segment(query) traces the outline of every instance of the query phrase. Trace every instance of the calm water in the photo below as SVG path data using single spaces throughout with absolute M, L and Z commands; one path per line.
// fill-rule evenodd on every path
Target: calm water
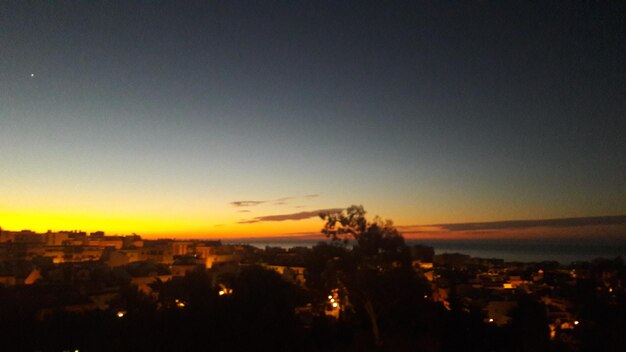
M 460 253 L 467 254 L 473 257 L 490 258 L 498 258 L 510 261 L 530 262 L 539 261 L 557 261 L 563 264 L 568 264 L 574 261 L 588 261 L 600 257 L 613 259 L 618 256 L 626 257 L 626 238 L 622 239 L 586 240 L 574 240 L 570 239 L 550 240 L 407 240 L 407 245 L 420 244 L 434 246 L 436 254 L 447 253 Z M 299 246 L 311 247 L 321 241 L 310 239 L 282 239 L 275 239 L 224 241 L 226 243 L 246 243 L 261 248 L 268 246 L 288 248 Z

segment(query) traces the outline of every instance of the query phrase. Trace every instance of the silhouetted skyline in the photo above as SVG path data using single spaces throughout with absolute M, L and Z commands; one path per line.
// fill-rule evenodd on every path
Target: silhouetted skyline
M 0 5 L 0 226 L 7 228 L 73 228 L 154 235 L 266 235 L 320 230 L 316 212 L 362 203 L 371 214 L 393 219 L 399 225 L 454 223 L 615 215 L 626 214 L 626 90 L 624 5 L 597 3 L 574 5 L 521 2 L 492 3 L 370 2 L 124 2 L 42 2 L 4 1 Z

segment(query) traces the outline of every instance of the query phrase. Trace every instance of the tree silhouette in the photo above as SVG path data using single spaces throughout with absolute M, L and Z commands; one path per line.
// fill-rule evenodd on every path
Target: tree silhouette
M 335 282 L 346 294 L 344 301 L 349 301 L 354 308 L 356 314 L 364 313 L 367 318 L 375 344 L 381 347 L 386 327 L 391 334 L 401 317 L 401 309 L 395 309 L 400 306 L 408 307 L 417 303 L 417 297 L 423 297 L 424 286 L 420 285 L 417 277 L 411 266 L 409 251 L 403 239 L 390 220 L 384 221 L 377 217 L 370 223 L 365 216 L 366 212 L 362 206 L 352 205 L 342 212 L 319 214 L 326 222 L 321 232 L 333 242 L 347 245 L 352 239 L 356 242 L 351 251 L 347 252 L 349 259 L 332 258 L 332 262 L 326 265 L 324 274 L 328 278 L 333 278 Z

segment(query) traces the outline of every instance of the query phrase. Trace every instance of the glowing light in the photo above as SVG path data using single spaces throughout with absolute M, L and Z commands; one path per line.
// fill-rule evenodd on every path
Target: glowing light
M 333 298 L 330 294 L 328 297 L 329 300 Z
M 489 320 L 487 320 L 491 323 L 495 321 L 494 320 L 493 318 L 489 318 Z
M 334 300 L 336 299 L 332 298 L 331 297 L 330 302 L 334 303 L 336 301 Z
M 127 311 L 118 311 L 116 314 L 118 318 L 121 318 L 125 316 L 126 312 Z
M 223 284 L 221 284 L 219 285 L 221 289 L 218 292 L 219 296 L 228 295 L 232 294 L 233 292 L 233 290 L 232 289 L 227 287 Z
M 577 320 L 575 320 L 574 323 L 574 325 L 579 325 L 580 322 Z
M 337 308 L 338 306 L 339 305 L 335 302 L 332 304 L 333 308 Z
M 38 206 L 27 205 L 8 208 L 0 206 L 0 217 L 3 229 L 14 231 L 29 229 L 43 234 L 49 229 L 56 231 L 70 228 L 90 232 L 102 230 L 108 233 L 129 234 L 135 232 L 147 239 L 152 239 L 165 237 L 202 238 L 212 237 L 217 238 L 245 236 L 257 237 L 274 236 L 279 233 L 288 233 L 301 231 L 318 232 L 319 223 L 317 219 L 313 219 L 291 222 L 274 222 L 240 225 L 226 225 L 218 228 L 212 223 L 207 223 L 205 213 L 199 214 L 197 210 L 203 207 L 198 204 L 188 204 L 195 209 L 187 209 L 183 212 L 168 213 L 159 208 L 155 210 L 154 205 L 160 203 L 152 199 L 144 199 L 139 197 L 131 203 L 118 207 L 113 205 L 117 196 L 110 192 L 109 194 L 95 190 L 84 197 L 99 199 L 98 205 L 93 204 L 88 207 L 80 204 L 82 198 L 67 199 L 67 204 L 61 207 L 59 199 L 63 197 L 64 192 L 59 190 L 45 189 L 50 193 L 50 197 L 34 196 L 28 201 Z M 217 208 L 202 208 L 216 215 L 215 223 L 236 223 L 239 219 Z M 24 198 L 6 196 L 3 193 L 3 202 L 10 204 L 24 203 Z

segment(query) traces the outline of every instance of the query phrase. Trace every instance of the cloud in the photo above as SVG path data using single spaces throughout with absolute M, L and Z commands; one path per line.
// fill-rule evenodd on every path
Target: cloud
M 622 237 L 626 230 L 626 215 L 621 216 L 610 216 L 532 220 L 521 220 L 473 223 L 397 226 L 398 230 L 407 238 L 432 239 L 484 239 L 489 238 L 493 239 L 500 238 L 537 239 L 543 238 L 562 237 L 579 238 L 592 236 L 592 239 Z
M 238 210 L 239 213 L 249 213 L 252 211 L 245 209 L 243 210 Z
M 247 200 L 249 201 L 234 201 L 229 204 L 233 205 L 235 207 L 247 207 L 256 206 L 260 204 L 266 203 L 268 201 L 253 201 Z
M 427 226 L 415 225 L 411 225 L 403 226 L 399 225 L 394 227 L 398 230 L 404 233 L 429 233 L 445 231 L 441 226 Z
M 277 235 L 267 236 L 255 236 L 233 237 L 229 238 L 229 242 L 239 241 L 244 242 L 248 242 L 251 240 L 265 242 L 281 241 L 290 240 L 311 240 L 328 241 L 327 237 L 326 237 L 320 232 L 295 232 L 291 233 L 282 233 Z
M 310 211 L 288 214 L 271 215 L 258 217 L 251 219 L 246 220 L 242 220 L 237 223 L 242 224 L 248 224 L 262 222 L 270 222 L 292 220 L 302 220 L 310 218 L 319 216 L 320 213 L 336 213 L 344 210 L 340 208 L 332 208 L 330 209 L 322 209 Z
M 282 205 L 286 204 L 290 201 L 296 199 L 303 199 L 308 200 L 319 197 L 319 194 L 310 194 L 302 196 L 291 196 L 270 200 L 254 200 L 234 201 L 229 203 L 235 207 L 251 207 L 263 204 L 272 202 L 276 205 Z
M 445 230 L 454 231 L 483 230 L 523 229 L 525 228 L 542 227 L 558 228 L 569 227 L 605 225 L 621 225 L 626 224 L 626 215 L 622 216 L 607 216 L 595 217 L 573 218 L 552 219 L 542 220 L 521 220 L 479 223 L 440 224 L 433 226 L 438 226 Z

